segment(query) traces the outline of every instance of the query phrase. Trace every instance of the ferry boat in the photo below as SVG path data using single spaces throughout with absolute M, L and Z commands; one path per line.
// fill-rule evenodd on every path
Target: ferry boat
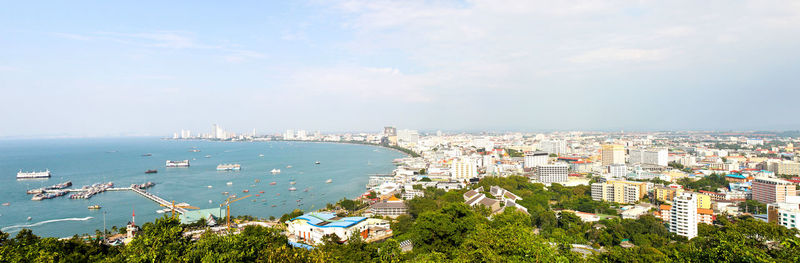
M 327 181 L 326 179 L 326 183 L 332 183 L 332 179 L 328 179 Z
M 241 169 L 241 168 L 240 164 L 221 164 L 217 166 L 216 170 L 219 171 L 237 171 Z
M 92 206 L 88 206 L 88 209 L 92 210 L 99 209 L 102 207 L 99 205 L 90 205 Z
M 28 179 L 43 178 L 47 178 L 51 177 L 51 174 L 49 170 L 37 172 L 23 172 L 20 168 L 20 170 L 17 174 L 17 179 Z
M 175 161 L 167 160 L 166 163 L 166 167 L 189 167 L 190 165 L 189 160 Z
M 151 174 L 159 172 L 155 169 L 149 169 L 151 170 L 147 170 L 146 169 L 145 174 Z
M 271 172 L 273 174 L 279 174 L 281 172 L 280 169 L 272 169 Z

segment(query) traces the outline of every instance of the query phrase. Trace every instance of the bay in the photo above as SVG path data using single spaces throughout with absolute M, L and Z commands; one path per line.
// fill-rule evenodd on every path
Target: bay
M 103 192 L 87 200 L 72 200 L 67 196 L 32 202 L 26 190 L 72 180 L 74 188 L 101 182 L 113 182 L 117 188 L 151 181 L 157 185 L 147 190 L 167 200 L 187 203 L 202 208 L 218 208 L 227 196 L 221 192 L 250 197 L 231 205 L 231 215 L 250 215 L 263 218 L 273 216 L 278 217 L 294 209 L 315 210 L 343 198 L 352 198 L 364 193 L 369 174 L 388 174 L 395 168 L 391 160 L 405 156 L 394 150 L 373 146 L 335 143 L 295 142 L 232 142 L 163 140 L 158 138 L 105 138 L 101 139 L 66 139 L 0 140 L 0 203 L 9 202 L 10 206 L 0 206 L 0 230 L 13 235 L 24 227 L 41 236 L 65 237 L 77 234 L 93 234 L 96 229 L 103 229 L 104 212 L 107 228 L 123 226 L 131 220 L 131 215 L 135 209 L 137 223 L 152 221 L 164 215 L 155 212 L 163 207 L 131 191 Z M 51 169 L 51 179 L 29 180 L 16 180 L 15 175 L 21 169 L 25 171 Z M 165 160 L 190 160 L 191 166 L 187 168 L 165 168 Z M 242 171 L 216 171 L 216 166 L 223 163 L 237 163 L 242 165 Z M 87 205 L 102 205 L 101 210 L 88 210 Z M 158 174 L 144 174 L 147 169 L 158 169 Z M 298 191 L 288 191 L 293 180 Z M 274 175 L 269 172 L 273 169 L 280 169 L 281 173 Z M 141 156 L 148 153 L 153 156 Z

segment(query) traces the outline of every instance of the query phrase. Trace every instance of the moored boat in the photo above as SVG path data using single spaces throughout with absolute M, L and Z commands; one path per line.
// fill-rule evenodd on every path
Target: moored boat
M 92 205 L 87 207 L 89 208 L 87 209 L 94 210 L 99 209 L 102 207 L 99 205 Z
M 19 179 L 28 179 L 43 178 L 47 178 L 51 177 L 51 173 L 50 173 L 49 169 L 48 169 L 44 171 L 35 172 L 37 171 L 29 172 L 24 172 L 20 169 L 18 173 L 16 178 Z

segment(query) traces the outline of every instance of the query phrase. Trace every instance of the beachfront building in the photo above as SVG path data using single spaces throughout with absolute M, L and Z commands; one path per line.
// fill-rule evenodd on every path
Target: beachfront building
M 366 221 L 367 217 L 338 217 L 336 214 L 328 212 L 313 212 L 291 219 L 286 222 L 287 226 L 287 233 L 290 242 L 298 243 L 302 243 L 313 246 L 321 243 L 324 235 L 336 235 L 342 242 L 346 242 L 353 233 L 359 233 L 365 239 L 367 238 L 368 230 Z

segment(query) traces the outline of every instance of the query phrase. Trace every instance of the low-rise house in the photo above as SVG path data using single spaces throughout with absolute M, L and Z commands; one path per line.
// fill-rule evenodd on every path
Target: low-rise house
M 369 212 L 375 215 L 392 217 L 393 218 L 408 213 L 408 208 L 404 202 L 394 196 L 388 197 L 388 199 L 374 203 L 369 207 Z
M 303 243 L 314 246 L 321 243 L 325 235 L 336 235 L 342 242 L 346 242 L 353 233 L 359 233 L 365 239 L 367 238 L 368 230 L 366 221 L 367 217 L 338 217 L 336 214 L 327 212 L 312 212 L 291 219 L 287 221 L 287 233 L 290 242 Z

